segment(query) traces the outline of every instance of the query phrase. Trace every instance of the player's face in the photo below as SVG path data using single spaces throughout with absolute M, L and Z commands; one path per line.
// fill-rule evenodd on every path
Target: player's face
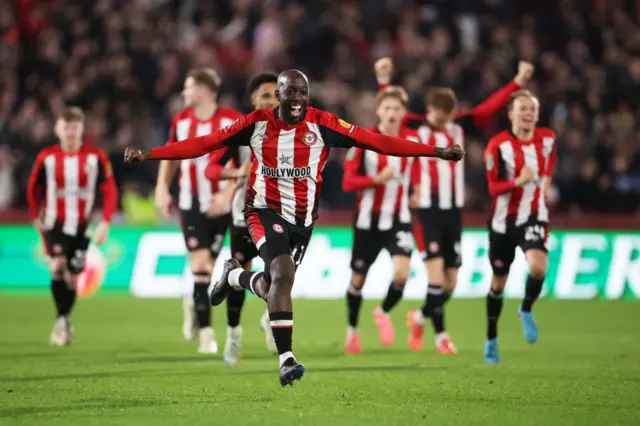
M 278 104 L 275 94 L 276 88 L 276 83 L 262 83 L 251 95 L 251 102 L 255 109 L 271 109 L 275 108 Z
M 439 129 L 444 127 L 451 121 L 452 121 L 456 111 L 446 111 L 445 109 L 431 106 L 428 106 L 427 111 L 427 121 L 433 126 Z
M 301 77 L 295 76 L 294 77 L 282 79 L 276 91 L 276 97 L 280 103 L 280 110 L 283 115 L 283 120 L 287 123 L 298 123 L 303 119 L 309 99 L 309 88 L 307 80 Z
M 60 119 L 56 122 L 55 133 L 59 139 L 63 149 L 68 150 L 77 149 L 81 142 L 83 134 L 84 126 L 83 122 L 79 121 L 67 121 Z
M 201 102 L 205 95 L 205 91 L 209 89 L 199 84 L 191 77 L 185 79 L 183 90 L 182 93 L 184 101 L 185 107 L 194 107 Z
M 530 130 L 536 127 L 539 116 L 539 103 L 536 98 L 529 96 L 520 96 L 514 100 L 511 110 L 509 112 L 509 118 L 512 122 L 514 127 L 521 128 L 525 130 Z
M 377 109 L 377 114 L 379 121 L 382 126 L 396 126 L 400 124 L 406 112 L 406 110 L 400 100 L 394 97 L 385 97 L 380 103 Z

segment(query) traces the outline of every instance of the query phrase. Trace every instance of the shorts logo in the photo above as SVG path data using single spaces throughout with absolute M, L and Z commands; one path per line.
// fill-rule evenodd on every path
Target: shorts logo
M 317 139 L 317 135 L 313 132 L 309 131 L 303 135 L 303 141 L 305 145 L 310 146 L 311 146 L 316 143 Z
M 339 124 L 343 127 L 347 129 L 351 130 L 353 126 L 345 121 L 341 119 L 338 119 Z
M 439 245 L 437 242 L 433 241 L 431 243 L 430 241 L 428 248 L 430 253 L 437 253 L 439 250 Z
M 454 245 L 454 249 L 455 253 L 459 255 L 461 252 L 461 244 L 460 242 L 456 242 Z
M 359 269 L 363 268 L 365 265 L 365 264 L 364 260 L 360 259 L 356 259 L 354 263 L 354 266 Z
M 234 258 L 241 262 L 245 260 L 245 257 L 243 253 L 239 251 L 234 253 Z
M 187 240 L 187 244 L 188 248 L 193 249 L 197 247 L 199 242 L 198 243 L 198 239 L 195 237 L 189 237 Z
M 52 248 L 52 252 L 55 254 L 62 254 L 63 250 L 61 245 L 59 244 L 54 244 Z
M 272 227 L 275 232 L 279 233 L 283 233 L 284 231 L 283 227 L 282 226 L 278 224 L 274 224 L 273 227 Z
M 504 262 L 501 260 L 499 259 L 494 261 L 494 266 L 500 268 L 504 266 Z

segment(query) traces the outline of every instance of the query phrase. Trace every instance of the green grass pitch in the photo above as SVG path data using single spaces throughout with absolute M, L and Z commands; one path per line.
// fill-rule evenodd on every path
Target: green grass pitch
M 267 353 L 257 323 L 265 304 L 250 298 L 243 314 L 245 333 L 243 364 L 230 370 L 218 356 L 197 355 L 195 343 L 184 342 L 181 333 L 181 303 L 177 300 L 142 300 L 123 295 L 103 295 L 80 301 L 74 313 L 75 340 L 71 348 L 48 347 L 48 335 L 53 323 L 53 308 L 48 296 L 0 294 L 0 425 L 292 425 L 564 425 L 640 425 L 640 303 L 628 301 L 602 302 L 540 301 L 534 308 L 541 331 L 539 343 L 532 345 L 525 343 L 516 313 L 517 301 L 506 302 L 500 326 L 501 365 L 487 366 L 481 360 L 485 327 L 484 300 L 453 300 L 448 306 L 448 328 L 460 352 L 453 357 L 436 354 L 429 332 L 423 353 L 409 353 L 406 343 L 405 312 L 417 302 L 403 302 L 393 313 L 397 341 L 391 349 L 379 345 L 371 316 L 374 301 L 365 302 L 361 316 L 361 329 L 365 354 L 358 357 L 344 357 L 345 301 L 295 300 L 294 352 L 307 369 L 306 376 L 292 388 L 280 388 L 277 376 L 277 358 Z M 215 324 L 221 349 L 224 343 L 226 324 L 224 307 L 215 311 Z

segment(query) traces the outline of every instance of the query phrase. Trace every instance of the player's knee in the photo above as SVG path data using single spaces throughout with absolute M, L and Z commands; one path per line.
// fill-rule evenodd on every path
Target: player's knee
M 74 273 L 68 272 L 65 277 L 65 281 L 67 285 L 68 288 L 74 290 L 77 288 L 77 284 L 79 275 Z
M 197 250 L 190 253 L 190 263 L 192 271 L 202 271 L 206 272 L 211 273 L 213 266 L 212 260 L 210 255 L 207 250 Z
M 270 274 L 272 282 L 276 285 L 293 287 L 295 275 L 295 267 L 290 255 L 281 255 L 272 261 L 270 267 Z
M 409 277 L 409 271 L 407 270 L 395 270 L 394 273 L 392 281 L 395 286 L 398 287 L 404 287 Z
M 51 274 L 53 279 L 64 279 L 65 272 L 67 268 L 67 263 L 66 258 L 62 257 L 53 257 L 50 262 L 50 268 Z
M 530 274 L 531 276 L 538 279 L 544 279 L 546 275 L 547 269 L 547 267 L 546 262 L 537 262 L 530 265 L 529 264 Z
M 359 273 L 357 272 L 353 272 L 351 278 L 351 286 L 356 289 L 361 289 L 364 285 L 366 277 L 366 274 Z
M 504 291 L 505 286 L 506 286 L 508 275 L 493 275 L 492 277 L 491 288 L 494 292 L 500 292 Z

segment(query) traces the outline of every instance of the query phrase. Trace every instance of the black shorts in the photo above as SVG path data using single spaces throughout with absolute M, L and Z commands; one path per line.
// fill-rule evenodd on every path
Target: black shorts
M 70 235 L 66 234 L 62 231 L 62 227 L 57 226 L 52 229 L 44 232 L 43 237 L 45 242 L 47 254 L 52 257 L 63 256 L 66 258 L 69 271 L 75 274 L 81 273 L 85 265 L 86 255 L 89 245 L 90 239 L 87 234 L 85 229 L 81 229 L 77 235 Z
M 251 238 L 251 235 L 248 227 L 244 227 L 234 226 L 232 223 L 230 231 L 230 244 L 232 257 L 238 260 L 243 267 L 250 262 L 256 257 L 258 256 L 258 251 Z
M 394 225 L 392 229 L 388 230 L 368 229 L 362 229 L 354 228 L 351 263 L 351 269 L 355 272 L 366 274 L 371 266 L 375 261 L 382 249 L 386 249 L 391 256 L 400 255 L 410 257 L 413 247 L 413 240 L 410 228 L 410 224 L 398 224 Z
M 461 250 L 462 222 L 461 217 L 461 213 L 459 209 L 444 210 L 432 208 L 414 210 L 413 232 L 417 247 L 424 261 L 436 258 L 444 258 L 444 263 L 446 268 L 458 268 L 462 265 Z
M 273 259 L 281 255 L 286 254 L 291 255 L 296 269 L 300 265 L 305 254 L 311 237 L 313 228 L 312 226 L 306 227 L 299 226 L 289 223 L 274 211 L 269 209 L 253 209 L 246 212 L 245 216 L 247 221 L 252 240 L 258 250 L 259 256 L 263 259 L 265 266 L 264 277 L 267 282 L 271 282 L 270 271 L 270 265 Z
M 535 220 L 531 220 L 524 225 L 516 227 L 507 227 L 506 233 L 498 233 L 489 226 L 489 259 L 495 276 L 503 276 L 508 274 L 510 267 L 515 257 L 515 252 L 518 245 L 525 253 L 529 250 L 536 249 L 547 252 L 548 230 L 548 223 L 542 222 Z
M 213 258 L 217 258 L 220 252 L 224 242 L 225 235 L 231 219 L 231 215 L 227 214 L 214 218 L 209 218 L 205 214 L 200 212 L 198 208 L 188 210 L 180 210 L 181 225 L 186 247 L 189 252 L 201 249 L 209 249 Z

